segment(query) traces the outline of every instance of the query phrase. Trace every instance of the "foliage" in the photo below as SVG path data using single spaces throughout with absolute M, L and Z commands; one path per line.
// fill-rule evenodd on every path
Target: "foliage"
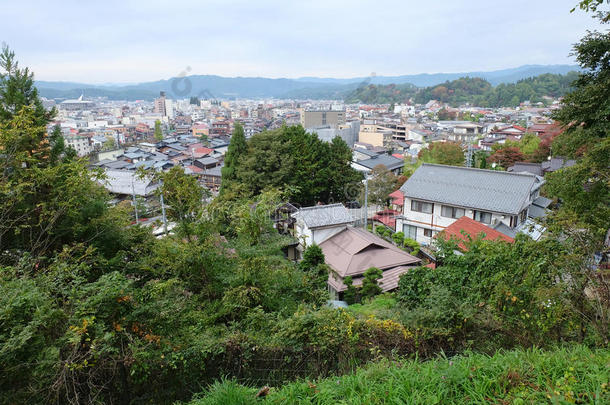
M 591 306 L 595 302 L 585 299 L 585 285 L 603 290 L 605 285 L 587 265 L 589 259 L 586 252 L 592 253 L 597 247 L 585 245 L 591 239 L 583 235 L 561 242 L 555 239 L 548 239 L 537 242 L 519 234 L 514 243 L 482 241 L 480 238 L 466 242 L 468 250 L 462 254 L 454 254 L 455 243 L 438 241 L 439 249 L 436 256 L 442 258 L 442 264 L 435 269 L 421 268 L 412 270 L 401 277 L 397 297 L 404 307 L 403 321 L 408 325 L 423 327 L 452 334 L 464 334 L 462 340 L 475 335 L 482 341 L 481 336 L 489 334 L 489 340 L 498 339 L 495 344 L 543 345 L 550 340 L 584 338 L 581 327 L 576 327 L 585 318 L 590 319 L 589 330 L 591 339 L 605 339 L 603 329 L 599 329 L 595 316 L 606 319 L 605 310 L 601 309 L 607 302 L 598 308 Z
M 189 237 L 192 233 L 192 224 L 199 218 L 202 213 L 203 207 L 203 200 L 208 193 L 198 182 L 196 178 L 185 173 L 183 168 L 179 166 L 174 166 L 169 171 L 156 174 L 155 178 L 161 182 L 158 192 L 162 193 L 167 209 L 168 217 L 178 223 L 182 232 Z
M 405 236 L 403 232 L 401 230 L 400 232 L 393 233 L 391 237 L 395 244 L 402 247 L 404 244 L 404 240 Z
M 368 366 L 348 375 L 316 380 L 303 380 L 272 389 L 264 402 L 271 404 L 327 404 L 348 403 L 353 404 L 416 403 L 466 403 L 483 402 L 520 404 L 525 403 L 602 403 L 610 401 L 610 390 L 608 386 L 606 369 L 610 356 L 607 350 L 591 350 L 583 346 L 573 346 L 546 351 L 533 349 L 499 352 L 490 357 L 483 354 L 468 353 L 449 359 L 443 356 L 424 362 L 413 360 L 396 362 L 384 361 Z M 226 403 L 243 404 L 255 403 L 256 388 L 248 388 L 233 381 L 224 381 L 212 386 L 193 400 L 189 405 L 202 405 Z
M 524 155 L 518 147 L 510 146 L 498 149 L 487 158 L 487 164 L 495 163 L 501 167 L 505 169 L 513 165 L 517 162 L 524 160 Z
M 353 284 L 353 280 L 351 276 L 346 276 L 343 281 L 346 287 L 344 294 L 344 301 L 349 305 L 354 304 L 359 301 L 359 297 L 358 290 Z
M 369 194 L 368 197 L 370 202 L 383 206 L 387 206 L 389 199 L 389 194 L 396 190 L 399 186 L 399 178 L 395 175 L 383 165 L 378 165 L 373 168 L 370 174 L 371 178 L 368 181 L 368 190 Z
M 411 85 L 370 85 L 356 89 L 345 96 L 345 102 L 354 104 L 358 102 L 372 104 L 403 103 L 411 101 L 422 104 L 435 100 L 455 106 L 466 104 L 495 108 L 502 107 L 514 107 L 525 101 L 529 101 L 533 103 L 546 102 L 545 97 L 559 98 L 571 90 L 571 85 L 578 75 L 575 71 L 565 75 L 553 74 L 543 74 L 538 76 L 520 80 L 516 83 L 500 84 L 494 87 L 488 82 L 481 78 L 464 77 L 437 85 L 418 89 Z M 456 118 L 446 115 L 443 119 L 452 119 Z
M 607 118 L 610 111 L 610 65 L 608 53 L 610 46 L 610 33 L 593 31 L 588 33 L 574 48 L 577 61 L 584 70 L 575 82 L 574 90 L 565 96 L 562 107 L 554 116 L 563 126 L 564 131 L 553 140 L 552 153 L 579 159 L 576 165 L 556 172 L 549 176 L 547 186 L 549 192 L 561 198 L 564 203 L 562 210 L 568 215 L 574 214 L 582 218 L 587 225 L 596 229 L 602 235 L 610 222 L 610 203 L 608 199 L 610 192 L 609 170 L 610 143 L 608 136 L 610 125 Z M 581 2 L 581 7 L 596 9 L 598 4 L 594 2 Z
M 34 74 L 27 68 L 20 68 L 18 62 L 16 61 L 14 52 L 9 49 L 7 45 L 3 45 L 0 55 L 0 121 L 5 122 L 9 121 L 25 107 L 31 108 L 33 121 L 34 126 L 41 126 L 46 124 L 56 113 L 55 109 L 46 112 L 38 95 L 38 91 L 34 84 Z
M 462 146 L 456 143 L 450 142 L 433 142 L 426 148 L 421 150 L 418 155 L 419 160 L 425 163 L 433 163 L 457 166 L 461 166 L 464 164 L 465 158 L 464 152 Z
M 237 179 L 236 171 L 241 158 L 242 160 L 247 151 L 246 140 L 243 127 L 240 123 L 236 122 L 234 128 L 224 162 L 224 166 L 221 170 L 222 174 L 221 193 L 227 190 Z
M 247 141 L 247 153 L 240 158 L 236 173 L 237 180 L 232 190 L 237 194 L 247 197 L 256 195 L 267 188 L 278 188 L 283 190 L 291 202 L 306 206 L 313 205 L 318 202 L 345 201 L 353 200 L 350 190 L 358 186 L 362 175 L 351 167 L 351 151 L 345 142 L 337 136 L 330 144 L 320 140 L 317 135 L 306 132 L 301 126 L 283 127 L 279 129 L 256 134 Z
M 163 139 L 163 133 L 160 120 L 156 120 L 154 126 L 154 139 L 158 141 L 164 140 Z
M 365 270 L 362 285 L 360 291 L 363 298 L 370 298 L 381 293 L 382 289 L 378 284 L 378 280 L 382 278 L 383 273 L 380 269 L 373 267 Z
M 419 243 L 413 239 L 406 237 L 403 242 L 404 246 L 410 249 L 410 253 L 415 256 L 419 253 L 420 247 Z
M 396 85 L 397 84 L 381 85 L 376 85 L 370 84 L 366 86 L 361 86 L 344 96 L 344 101 L 347 103 L 383 104 L 392 104 L 408 102 L 411 97 L 416 93 L 417 89 L 414 85 L 410 84 Z

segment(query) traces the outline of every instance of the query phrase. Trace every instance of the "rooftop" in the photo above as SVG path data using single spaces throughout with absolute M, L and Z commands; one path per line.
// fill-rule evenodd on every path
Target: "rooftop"
M 403 185 L 400 189 L 405 197 L 455 206 L 475 209 L 500 213 L 517 214 L 529 205 L 531 192 L 541 187 L 544 183 L 543 178 L 527 173 L 517 173 L 423 163 Z
M 348 210 L 340 203 L 335 204 L 314 206 L 302 208 L 291 216 L 295 218 L 302 218 L 306 225 L 310 228 L 352 223 L 354 220 Z

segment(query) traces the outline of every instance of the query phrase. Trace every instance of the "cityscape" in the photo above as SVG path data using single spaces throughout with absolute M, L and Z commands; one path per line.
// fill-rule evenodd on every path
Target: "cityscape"
M 174 6 L 138 2 L 45 6 L 30 12 L 21 4 L 2 5 L 7 16 L 0 62 L 0 404 L 173 404 L 600 403 L 610 403 L 610 30 L 610 2 L 604 0 L 560 1 L 435 5 L 330 2 L 292 5 L 271 1 L 259 5 L 180 2 Z M 74 17 L 86 15 L 90 25 L 73 38 Z

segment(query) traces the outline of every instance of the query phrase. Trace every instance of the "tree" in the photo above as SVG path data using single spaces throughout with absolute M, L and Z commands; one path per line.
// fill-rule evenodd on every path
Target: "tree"
M 163 133 L 160 120 L 156 120 L 155 122 L 154 131 L 154 139 L 158 141 L 164 140 L 163 139 Z
M 203 209 L 203 200 L 208 192 L 198 183 L 195 177 L 185 173 L 183 168 L 179 166 L 174 166 L 168 171 L 163 173 L 159 173 L 155 176 L 163 183 L 157 191 L 163 194 L 165 204 L 167 204 L 167 211 L 169 218 L 177 222 L 185 235 L 189 238 L 193 232 L 192 226 L 196 220 L 200 217 Z
M 225 158 L 223 167 L 221 170 L 221 185 L 220 192 L 224 193 L 231 184 L 235 182 L 237 178 L 236 173 L 237 168 L 240 162 L 247 150 L 246 139 L 242 125 L 238 122 L 236 122 L 234 128 Z
M 548 175 L 546 188 L 551 194 L 560 198 L 564 202 L 561 211 L 569 215 L 574 214 L 594 229 L 599 237 L 605 233 L 610 219 L 610 177 L 608 169 L 610 165 L 610 122 L 607 118 L 610 114 L 610 32 L 588 32 L 574 48 L 576 58 L 583 71 L 574 83 L 574 90 L 564 97 L 562 107 L 554 116 L 561 124 L 564 131 L 553 140 L 552 148 L 553 154 L 579 159 L 576 165 Z M 597 1 L 584 1 L 579 4 L 582 9 L 596 11 L 601 2 Z M 596 16 L 604 23 L 608 22 L 609 13 L 604 12 Z
M 306 248 L 303 254 L 303 260 L 299 264 L 299 268 L 303 271 L 308 271 L 317 267 L 317 266 L 325 263 L 325 257 L 323 252 L 321 248 L 316 244 L 312 244 Z
M 4 44 L 0 56 L 0 121 L 7 122 L 20 112 L 22 108 L 28 106 L 32 108 L 34 121 L 34 125 L 46 125 L 55 114 L 55 108 L 48 113 L 44 108 L 38 96 L 38 91 L 34 84 L 34 74 L 27 68 L 21 69 L 15 59 L 15 54 Z
M 343 140 L 336 138 L 330 143 L 320 140 L 317 135 L 307 132 L 300 126 L 284 126 L 276 130 L 256 134 L 247 141 L 247 151 L 240 160 L 236 172 L 237 179 L 233 188 L 246 197 L 255 196 L 267 188 L 277 188 L 283 190 L 292 202 L 305 206 L 332 201 L 353 201 L 357 196 L 362 175 L 351 167 L 351 151 Z
M 429 147 L 420 151 L 418 157 L 423 162 L 450 165 L 461 166 L 464 164 L 465 158 L 464 152 L 462 146 L 456 143 L 450 142 L 434 142 L 429 145 Z
M 395 191 L 398 187 L 398 178 L 383 165 L 377 165 L 371 171 L 371 178 L 368 182 L 369 199 L 370 201 L 382 206 L 386 206 L 389 199 L 389 194 Z
M 381 293 L 382 291 L 381 287 L 378 284 L 378 280 L 382 278 L 383 274 L 381 270 L 375 267 L 371 267 L 365 271 L 361 289 L 361 294 L 363 297 L 370 298 Z
M 191 105 L 194 105 L 199 106 L 200 104 L 200 100 L 195 96 L 191 96 L 189 101 Z
M 353 285 L 353 280 L 351 276 L 346 276 L 343 281 L 346 286 L 346 289 L 344 293 L 344 300 L 348 305 L 352 305 L 358 301 L 358 292 L 357 288 Z
M 66 153 L 66 149 L 64 139 L 59 125 L 55 125 L 49 137 L 49 142 L 51 147 L 50 152 L 49 160 L 52 165 L 57 164 L 60 160 L 62 156 Z
M 499 149 L 487 158 L 487 163 L 495 163 L 501 167 L 505 169 L 511 166 L 516 162 L 524 160 L 524 156 L 518 147 L 509 146 L 511 147 L 507 147 Z

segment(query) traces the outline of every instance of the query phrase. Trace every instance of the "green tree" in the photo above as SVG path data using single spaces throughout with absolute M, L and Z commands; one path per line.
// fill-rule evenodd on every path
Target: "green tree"
M 323 251 L 317 244 L 313 244 L 308 246 L 303 253 L 303 259 L 299 264 L 299 268 L 303 271 L 309 271 L 316 268 L 316 267 L 325 263 L 325 257 Z
M 605 233 L 610 221 L 610 177 L 608 167 L 610 167 L 610 123 L 607 118 L 610 114 L 610 32 L 589 32 L 573 47 L 576 58 L 583 71 L 574 83 L 574 90 L 564 97 L 562 107 L 554 116 L 563 126 L 564 131 L 553 140 L 552 148 L 553 154 L 579 159 L 576 165 L 548 175 L 546 188 L 549 193 L 560 198 L 563 202 L 561 210 L 569 216 L 575 215 L 582 219 L 585 223 L 594 228 L 600 237 Z M 580 2 L 581 8 L 595 11 L 601 3 L 591 2 Z M 608 13 L 604 12 L 596 16 L 605 24 Z
M 357 288 L 353 285 L 353 280 L 351 276 L 346 276 L 343 281 L 347 288 L 346 289 L 344 293 L 344 301 L 349 305 L 351 305 L 357 302 L 358 298 L 358 292 Z
M 198 182 L 195 177 L 185 173 L 183 168 L 179 166 L 174 166 L 169 171 L 157 174 L 156 176 L 162 183 L 157 191 L 163 194 L 165 204 L 167 204 L 167 213 L 169 218 L 175 221 L 179 224 L 181 230 L 189 239 L 193 233 L 193 226 L 203 212 L 203 201 L 208 193 Z
M 163 133 L 160 119 L 155 121 L 154 130 L 154 139 L 158 141 L 164 140 L 163 139 Z
M 383 274 L 381 270 L 375 267 L 371 267 L 365 271 L 361 289 L 361 293 L 362 297 L 370 298 L 381 293 L 382 291 L 381 287 L 378 284 L 378 280 L 382 278 Z
M 422 149 L 417 157 L 423 162 L 450 165 L 461 166 L 464 164 L 465 158 L 464 152 L 462 146 L 456 143 L 450 142 L 433 142 L 426 149 Z
M 222 172 L 220 193 L 223 193 L 236 181 L 237 177 L 236 172 L 240 162 L 243 158 L 247 150 L 246 139 L 242 125 L 236 121 L 227 152 L 225 156 L 224 165 L 220 172 Z
M 195 96 L 191 96 L 189 101 L 191 105 L 194 105 L 199 106 L 200 104 L 200 100 Z
M 368 181 L 369 201 L 385 207 L 389 200 L 389 194 L 395 191 L 398 187 L 398 183 L 399 179 L 389 170 L 383 165 L 378 165 L 372 169 L 370 174 L 371 178 Z
M 306 132 L 302 126 L 284 126 L 276 130 L 256 134 L 247 141 L 247 152 L 240 161 L 236 171 L 237 179 L 234 189 L 238 190 L 242 195 L 249 196 L 257 195 L 268 187 L 282 189 L 292 202 L 307 206 L 321 202 L 353 200 L 356 195 L 350 191 L 358 189 L 362 175 L 351 167 L 351 151 L 345 142 L 337 138 L 330 143 L 320 140 L 316 134 Z
M 54 109 L 49 112 L 45 110 L 38 96 L 38 91 L 34 84 L 34 74 L 27 68 L 20 68 L 15 58 L 15 54 L 4 44 L 0 56 L 0 121 L 8 122 L 26 106 L 32 109 L 32 115 L 35 125 L 46 125 L 55 114 Z
M 57 164 L 66 152 L 65 142 L 59 125 L 55 125 L 49 137 L 49 142 L 51 147 L 50 152 L 49 160 L 52 165 Z

